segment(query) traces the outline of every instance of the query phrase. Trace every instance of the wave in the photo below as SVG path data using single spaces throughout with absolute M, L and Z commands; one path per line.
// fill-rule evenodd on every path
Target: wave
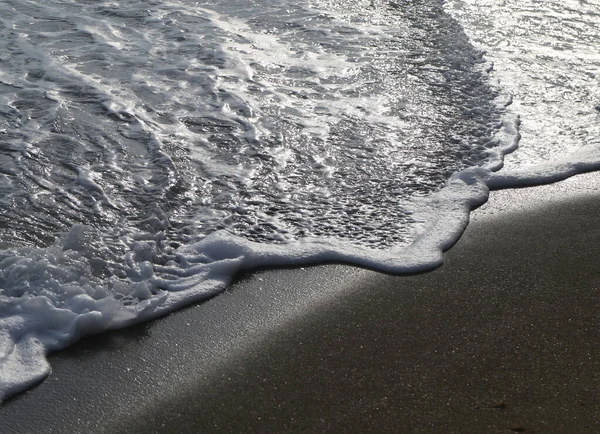
M 222 292 L 238 271 L 265 266 L 288 266 L 319 262 L 349 262 L 393 273 L 424 271 L 441 265 L 443 252 L 454 244 L 468 223 L 469 212 L 486 201 L 490 189 L 550 182 L 600 167 L 600 153 L 594 140 L 563 159 L 553 158 L 541 165 L 502 168 L 504 156 L 518 148 L 520 124 L 500 72 L 473 47 L 457 21 L 445 12 L 440 1 L 373 3 L 369 9 L 323 0 L 309 4 L 267 1 L 248 12 L 245 2 L 220 2 L 198 8 L 179 1 L 129 2 L 125 7 L 108 2 L 76 3 L 64 0 L 45 5 L 34 1 L 6 2 L 2 10 L 5 39 L 0 54 L 12 58 L 12 66 L 0 74 L 2 104 L 2 248 L 0 262 L 0 398 L 6 398 L 45 378 L 50 369 L 44 355 L 69 345 L 83 336 L 148 320 Z

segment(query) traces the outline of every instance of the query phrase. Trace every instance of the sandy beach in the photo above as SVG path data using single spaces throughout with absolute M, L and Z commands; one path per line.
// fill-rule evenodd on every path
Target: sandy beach
M 492 192 L 489 202 L 473 213 L 471 223 L 458 243 L 446 253 L 444 266 L 429 273 L 407 276 L 393 276 L 346 265 L 323 265 L 298 269 L 265 270 L 242 276 L 225 294 L 154 322 L 89 338 L 69 349 L 51 356 L 52 374 L 37 387 L 6 402 L 0 410 L 2 433 L 92 433 L 333 432 L 448 433 L 600 433 L 600 269 L 597 259 L 600 255 L 600 175 L 588 174 L 547 186 Z

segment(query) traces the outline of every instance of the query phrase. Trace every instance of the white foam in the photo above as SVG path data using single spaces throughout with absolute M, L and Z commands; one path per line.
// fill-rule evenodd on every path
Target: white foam
M 341 242 L 337 239 L 308 238 L 286 245 L 255 243 L 223 231 L 212 233 L 196 243 L 184 246 L 177 251 L 176 260 L 162 266 L 153 264 L 148 260 L 152 250 L 142 242 L 133 243 L 127 269 L 129 280 L 94 278 L 91 261 L 82 260 L 95 232 L 91 227 L 76 226 L 54 245 L 43 249 L 18 249 L 6 252 L 0 265 L 2 286 L 11 290 L 0 298 L 3 312 L 0 327 L 5 347 L 0 370 L 0 397 L 5 398 L 34 384 L 46 376 L 50 370 L 45 354 L 65 347 L 83 336 L 155 318 L 195 301 L 203 300 L 222 291 L 238 271 L 264 266 L 291 266 L 330 261 L 352 263 L 393 273 L 407 273 L 435 268 L 442 263 L 442 252 L 454 243 L 467 225 L 469 210 L 485 201 L 488 191 L 485 181 L 491 172 L 482 168 L 460 172 L 451 178 L 445 188 L 417 205 L 423 224 L 421 235 L 408 247 L 377 250 Z M 506 129 L 514 129 L 514 124 L 508 123 L 498 136 L 507 135 Z M 506 149 L 512 148 L 512 143 L 506 143 Z

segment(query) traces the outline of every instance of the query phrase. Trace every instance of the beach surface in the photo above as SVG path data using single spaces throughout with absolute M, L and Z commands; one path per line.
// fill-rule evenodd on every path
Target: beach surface
M 393 276 L 351 266 L 334 264 L 292 269 L 262 270 L 243 276 L 222 295 L 154 322 L 89 338 L 50 357 L 53 373 L 37 387 L 6 402 L 0 410 L 2 433 L 82 433 L 345 432 L 436 433 L 600 433 L 600 192 L 600 175 L 592 173 L 547 186 L 492 192 L 489 202 L 472 214 L 471 222 L 460 241 L 446 253 L 444 265 L 433 272 L 407 276 Z

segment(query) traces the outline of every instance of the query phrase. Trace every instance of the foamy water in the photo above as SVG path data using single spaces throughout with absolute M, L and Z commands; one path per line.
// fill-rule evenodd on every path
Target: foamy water
M 600 6 L 570 7 L 563 2 L 448 2 L 445 10 L 440 2 L 328 1 L 293 2 L 286 0 L 185 2 L 181 0 L 129 1 L 125 5 L 110 1 L 14 1 L 0 3 L 0 58 L 0 311 L 0 397 L 9 396 L 43 379 L 50 371 L 44 355 L 89 334 L 146 320 L 221 292 L 238 270 L 260 266 L 301 264 L 322 261 L 345 261 L 396 273 L 429 269 L 441 264 L 442 252 L 454 243 L 467 223 L 469 211 L 486 200 L 489 188 L 551 181 L 599 166 L 598 58 L 593 49 L 598 40 Z M 519 115 L 523 137 L 520 148 L 501 171 L 503 155 L 517 148 Z

